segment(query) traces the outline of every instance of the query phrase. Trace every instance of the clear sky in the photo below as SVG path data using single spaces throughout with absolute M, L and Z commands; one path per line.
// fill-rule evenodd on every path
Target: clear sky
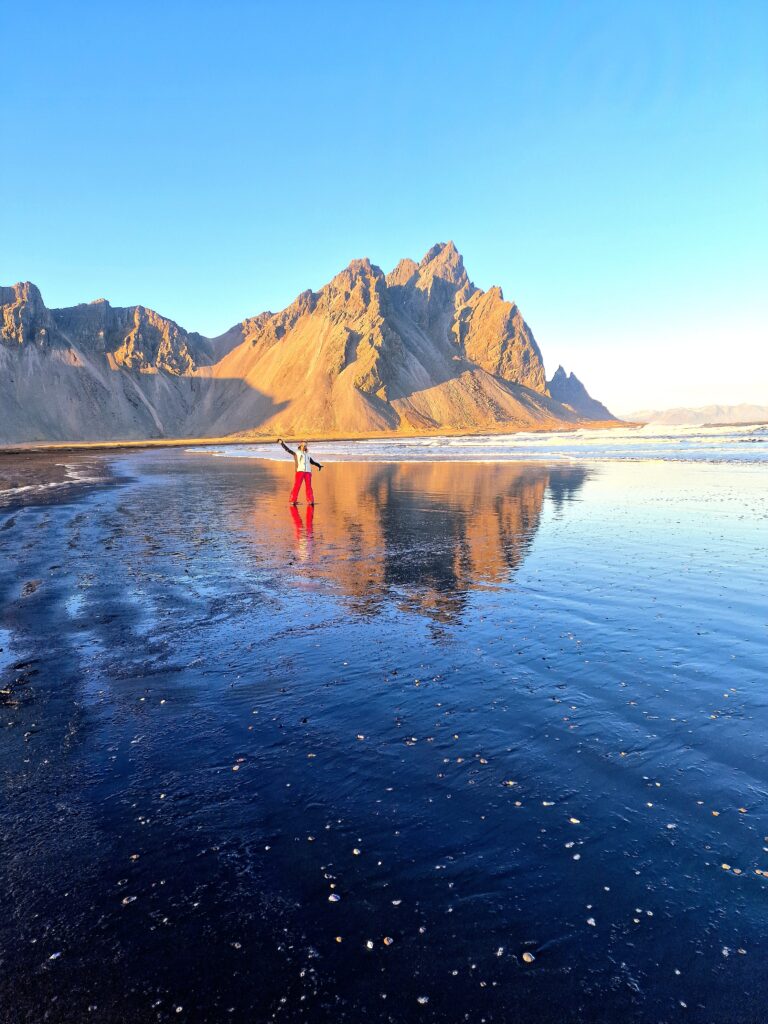
M 519 305 L 542 347 L 549 375 L 561 361 L 616 411 L 712 402 L 768 402 L 768 4 L 762 0 L 602 2 L 289 2 L 196 2 L 66 3 L 43 1 L 17 7 L 0 62 L 3 137 L 0 171 L 2 207 L 1 283 L 29 279 L 38 284 L 48 305 L 65 305 L 104 296 L 115 304 L 143 303 L 204 334 L 218 334 L 245 316 L 285 306 L 305 287 L 319 288 L 354 257 L 367 256 L 387 271 L 404 255 L 419 259 L 436 240 L 454 239 L 477 286 L 497 284 Z

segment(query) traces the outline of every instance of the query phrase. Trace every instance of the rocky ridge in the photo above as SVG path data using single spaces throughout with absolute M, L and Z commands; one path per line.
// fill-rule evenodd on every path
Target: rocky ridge
M 567 401 L 547 385 L 541 352 L 519 309 L 496 286 L 485 292 L 472 285 L 456 247 L 451 242 L 434 245 L 419 263 L 405 258 L 388 275 L 367 259 L 355 260 L 319 291 L 304 291 L 285 310 L 250 317 L 215 339 L 206 338 L 143 306 L 113 307 L 104 299 L 63 309 L 48 309 L 33 283 L 0 289 L 0 441 L 77 440 L 221 436 L 237 433 L 356 433 L 547 428 L 610 416 L 605 407 L 586 396 L 592 406 Z
M 548 384 L 549 392 L 553 398 L 570 408 L 580 416 L 590 420 L 601 421 L 607 421 L 616 419 L 602 403 L 592 398 L 585 387 L 574 373 L 567 374 L 561 364 Z

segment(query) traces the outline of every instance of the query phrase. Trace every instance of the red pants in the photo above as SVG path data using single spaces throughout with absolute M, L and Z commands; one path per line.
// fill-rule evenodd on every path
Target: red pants
M 292 503 L 297 501 L 302 481 L 305 486 L 307 500 L 310 504 L 314 504 L 314 499 L 311 480 L 311 473 L 307 472 L 296 472 L 294 484 L 290 497 Z

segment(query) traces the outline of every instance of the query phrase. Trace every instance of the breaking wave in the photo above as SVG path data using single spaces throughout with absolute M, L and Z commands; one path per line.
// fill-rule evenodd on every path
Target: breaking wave
M 540 460 L 549 461 L 614 461 L 637 460 L 761 464 L 768 464 L 768 424 L 735 426 L 673 426 L 649 424 L 642 427 L 620 427 L 602 430 L 584 429 L 560 432 L 524 432 L 502 435 L 442 436 L 404 438 L 381 438 L 357 441 L 318 441 L 313 446 L 320 459 L 324 457 L 331 461 L 386 461 L 409 462 L 445 460 L 483 462 Z M 187 450 L 226 457 L 250 457 L 285 459 L 285 454 L 273 443 L 245 443 L 236 445 L 194 447 Z

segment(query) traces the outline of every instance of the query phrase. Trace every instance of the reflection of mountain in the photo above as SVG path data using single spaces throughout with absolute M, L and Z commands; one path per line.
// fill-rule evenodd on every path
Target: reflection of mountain
M 557 511 L 561 511 L 564 505 L 573 499 L 585 481 L 585 470 L 578 467 L 563 467 L 554 472 L 550 473 L 548 483 L 548 495 L 551 499 Z
M 374 612 L 385 598 L 400 597 L 404 608 L 413 609 L 438 621 L 450 621 L 461 613 L 470 590 L 500 585 L 523 562 L 538 526 L 547 494 L 559 509 L 576 494 L 587 478 L 587 471 L 576 467 L 549 467 L 532 464 L 414 463 L 329 463 L 316 482 L 318 504 L 311 523 L 307 523 L 307 508 L 300 508 L 298 517 L 289 510 L 287 500 L 291 467 L 262 461 L 259 474 L 271 508 L 266 515 L 264 491 L 259 487 L 258 504 L 248 526 L 275 559 L 310 577 L 323 578 L 340 587 L 358 612 Z

